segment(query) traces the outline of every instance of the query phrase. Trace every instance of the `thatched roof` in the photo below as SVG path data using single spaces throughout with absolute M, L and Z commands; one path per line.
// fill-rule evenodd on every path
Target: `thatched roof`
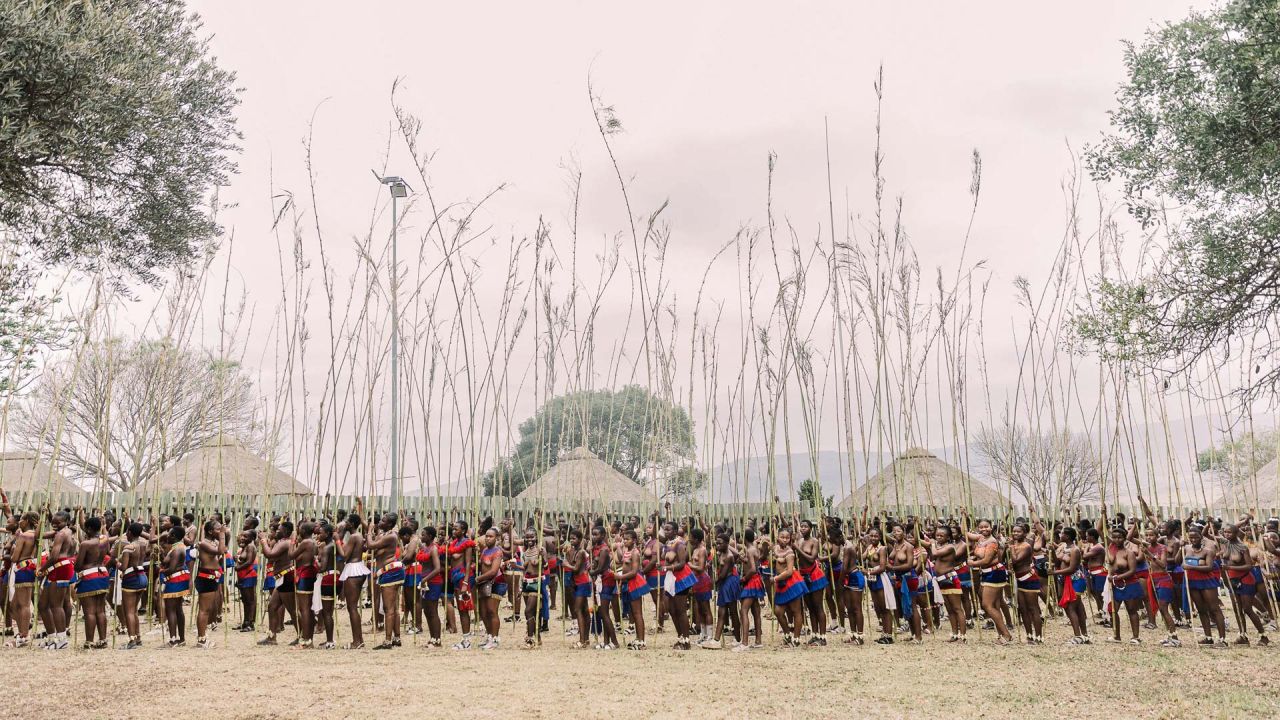
M 584 447 L 579 447 L 564 454 L 555 465 L 517 495 L 517 499 L 550 499 L 566 501 L 597 502 L 641 502 L 653 500 L 653 496 L 642 487 L 600 459 Z
M 227 440 L 203 447 L 186 455 L 147 482 L 144 487 L 148 491 L 191 493 L 265 494 L 272 495 L 311 495 L 314 491 L 234 440 Z
M 1214 508 L 1221 509 L 1275 508 L 1280 507 L 1280 459 L 1274 459 L 1256 472 L 1257 493 L 1254 492 L 1254 483 L 1252 478 L 1224 491 L 1214 502 Z
M 9 492 L 27 493 L 32 492 L 48 492 L 52 494 L 85 492 L 82 488 L 69 481 L 60 473 L 45 462 L 35 452 L 21 451 L 0 453 L 0 487 Z
M 1006 501 L 994 490 L 922 448 L 912 448 L 905 452 L 839 503 L 841 509 L 859 509 L 865 504 L 874 509 L 890 507 L 969 506 L 982 507 L 1004 505 Z

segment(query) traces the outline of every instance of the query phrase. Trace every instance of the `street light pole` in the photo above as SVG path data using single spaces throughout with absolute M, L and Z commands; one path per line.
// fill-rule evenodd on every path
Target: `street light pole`
M 398 337 L 399 333 L 398 312 L 398 235 L 397 198 L 393 189 L 391 200 L 393 224 L 392 228 L 391 257 L 392 274 L 391 279 L 391 310 L 392 326 L 390 367 L 391 377 L 391 471 L 390 502 L 389 509 L 393 512 L 397 512 L 400 484 L 398 437 L 399 408 L 398 385 Z
M 391 242 L 391 319 L 392 325 L 390 366 L 391 380 L 391 432 L 390 493 L 389 511 L 394 512 L 398 511 L 399 497 L 401 490 L 399 459 L 398 424 L 399 420 L 399 389 L 398 366 L 399 327 L 398 316 L 398 212 L 397 199 L 407 196 L 408 187 L 401 177 L 390 176 L 379 178 L 381 183 L 386 184 L 391 192 L 392 225 Z

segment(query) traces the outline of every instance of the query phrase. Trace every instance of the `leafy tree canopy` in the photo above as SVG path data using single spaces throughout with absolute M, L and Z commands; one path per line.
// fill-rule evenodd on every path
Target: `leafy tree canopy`
M 673 470 L 672 492 L 680 496 L 692 493 L 701 481 L 698 473 L 684 474 L 677 471 L 693 457 L 695 446 L 692 422 L 684 409 L 660 398 L 639 385 L 629 385 L 617 390 L 583 391 L 556 397 L 546 403 L 519 427 L 520 436 L 514 451 L 486 474 L 483 485 L 487 495 L 515 496 L 555 463 L 563 451 L 583 446 L 638 484 L 645 468 Z
M 1082 335 L 1113 356 L 1153 363 L 1176 361 L 1182 369 L 1209 353 L 1253 344 L 1259 357 L 1274 354 L 1274 327 L 1280 308 L 1280 172 L 1280 3 L 1275 0 L 1231 0 L 1208 12 L 1194 12 L 1183 20 L 1151 29 L 1142 41 L 1125 45 L 1127 77 L 1118 90 L 1111 133 L 1089 151 L 1088 161 L 1096 179 L 1120 182 L 1131 213 L 1147 227 L 1160 227 L 1169 238 L 1167 250 L 1148 271 L 1129 279 L 1108 278 L 1099 284 L 1098 304 L 1079 324 Z M 1280 379 L 1280 363 L 1265 369 L 1259 366 L 1247 390 L 1275 389 Z
M 829 513 L 833 506 L 834 496 L 823 496 L 821 486 L 817 480 L 810 478 L 804 480 L 798 488 L 798 501 L 819 512 Z
M 200 33 L 199 19 L 179 0 L 9 0 L 0 4 L 0 228 L 36 250 L 41 260 L 92 269 L 105 266 L 153 281 L 155 268 L 179 266 L 206 247 L 219 231 L 209 207 L 212 190 L 236 170 L 232 158 L 238 140 L 233 111 L 238 102 L 233 74 L 218 67 Z

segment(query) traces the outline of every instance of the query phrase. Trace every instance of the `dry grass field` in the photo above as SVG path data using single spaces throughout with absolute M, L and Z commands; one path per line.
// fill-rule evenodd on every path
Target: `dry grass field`
M 217 631 L 213 649 L 161 648 L 158 635 L 146 636 L 147 647 L 137 651 L 0 651 L 12 709 L 27 718 L 151 718 L 178 715 L 205 718 L 422 718 L 663 717 L 706 718 L 945 717 L 1056 718 L 1064 716 L 1124 718 L 1265 717 L 1280 711 L 1279 651 L 1275 648 L 1161 649 L 1154 631 L 1142 647 L 1101 642 L 1092 646 L 1065 646 L 1065 628 L 1053 621 L 1045 645 L 998 647 L 989 631 L 963 647 L 929 637 L 923 646 L 849 646 L 834 641 L 828 648 L 781 649 L 776 638 L 766 638 L 766 649 L 744 652 L 670 649 L 672 634 L 653 635 L 647 652 L 573 650 L 555 622 L 539 650 L 519 649 L 520 634 L 504 626 L 504 645 L 496 651 L 430 649 L 407 637 L 405 647 L 390 651 L 331 651 L 254 647 L 252 636 Z

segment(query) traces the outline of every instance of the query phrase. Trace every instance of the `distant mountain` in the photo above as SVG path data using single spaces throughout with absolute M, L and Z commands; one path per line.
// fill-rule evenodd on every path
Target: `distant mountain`
M 850 482 L 849 455 L 838 451 L 821 451 L 814 455 L 807 453 L 792 453 L 789 472 L 786 454 L 775 456 L 776 493 L 784 501 L 795 500 L 800 485 L 814 475 L 812 462 L 816 462 L 817 477 L 825 495 L 832 495 L 836 502 L 848 495 L 851 489 L 865 480 L 867 469 L 874 475 L 884 464 L 879 453 L 864 455 L 858 452 L 853 455 L 853 483 Z M 703 493 L 704 499 L 726 502 L 761 502 L 770 499 L 767 457 L 760 456 L 731 461 L 710 470 L 710 483 Z
M 1223 442 L 1222 431 L 1209 419 L 1198 416 L 1190 420 L 1170 419 L 1167 425 L 1152 424 L 1134 427 L 1117 440 L 1107 435 L 1102 441 L 1104 456 L 1114 447 L 1115 456 L 1108 463 L 1112 478 L 1108 482 L 1108 496 L 1119 492 L 1121 502 L 1132 502 L 1135 498 L 1135 477 L 1149 501 L 1158 500 L 1161 505 L 1174 505 L 1179 494 L 1184 504 L 1199 504 L 1202 493 L 1207 493 L 1211 500 L 1220 493 L 1218 483 L 1211 477 L 1200 478 L 1194 471 L 1195 452 Z M 702 498 L 723 502 L 761 502 L 769 499 L 766 456 L 758 456 L 733 461 L 717 466 L 710 471 L 711 484 L 702 494 Z M 889 453 L 853 453 L 853 483 L 850 482 L 847 454 L 837 451 L 820 451 L 815 455 L 818 478 L 824 494 L 832 496 L 837 503 L 865 481 L 868 471 L 872 476 L 889 463 Z M 789 475 L 786 455 L 775 456 L 777 494 L 783 501 L 794 500 L 802 482 L 813 475 L 809 453 L 792 453 Z M 966 470 L 977 480 L 996 487 L 989 466 L 973 444 L 956 448 L 928 448 L 938 458 Z
M 420 486 L 416 480 L 406 479 L 404 484 L 403 495 L 408 496 L 416 496 L 465 497 L 471 496 L 473 492 L 473 487 L 471 483 L 465 480 L 448 483 L 440 483 L 438 487 L 434 484 L 430 483 Z

